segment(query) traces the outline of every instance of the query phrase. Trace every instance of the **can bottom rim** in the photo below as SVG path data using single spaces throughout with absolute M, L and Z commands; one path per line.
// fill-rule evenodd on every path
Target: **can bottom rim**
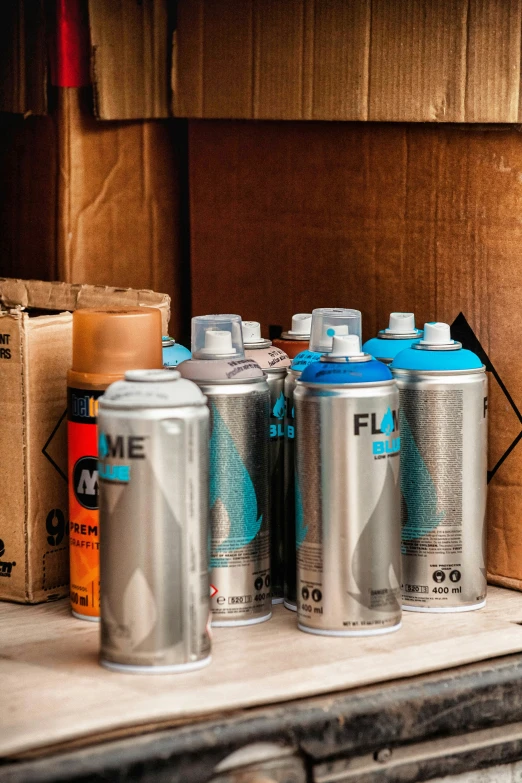
M 212 620 L 211 625 L 213 627 L 235 627 L 252 625 L 261 623 L 269 620 L 272 616 L 271 610 L 270 613 L 260 618 L 256 618 L 245 620 L 228 620 L 230 621 L 222 620 Z
M 280 604 L 284 603 L 284 598 L 282 597 L 273 597 L 272 600 L 272 605 Z
M 356 630 L 352 631 L 336 631 L 319 629 L 315 629 L 301 625 L 299 622 L 297 626 L 298 629 L 306 633 L 317 635 L 333 637 L 358 637 L 383 635 L 397 631 L 402 627 L 402 622 L 401 622 L 391 627 L 360 631 Z
M 75 610 L 71 610 L 72 615 L 77 619 L 98 623 L 100 622 L 100 617 L 98 616 L 83 615 L 74 611 Z
M 402 609 L 409 612 L 430 613 L 459 613 L 478 610 L 486 606 L 486 599 L 482 603 L 456 607 L 439 607 L 435 608 L 421 607 L 403 604 Z
M 297 605 L 286 600 L 284 600 L 284 607 L 289 610 L 295 612 L 297 611 Z
M 122 673 L 141 674 L 159 674 L 180 673 L 193 671 L 201 669 L 209 665 L 212 659 L 209 655 L 206 659 L 180 664 L 153 666 L 145 666 L 116 663 L 100 659 L 100 665 L 109 670 Z

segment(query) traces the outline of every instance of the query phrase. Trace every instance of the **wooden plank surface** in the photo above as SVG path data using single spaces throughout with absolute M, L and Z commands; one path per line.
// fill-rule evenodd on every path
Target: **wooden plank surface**
M 294 614 L 277 606 L 271 622 L 247 628 L 214 629 L 213 663 L 206 669 L 191 674 L 154 676 L 115 674 L 98 666 L 98 626 L 71 618 L 67 601 L 33 607 L 4 604 L 0 606 L 2 713 L 0 737 L 0 757 L 95 734 L 99 737 L 116 729 L 178 720 L 187 721 L 195 717 L 344 690 L 469 663 L 519 651 L 522 643 L 522 594 L 491 587 L 486 608 L 478 612 L 450 615 L 404 614 L 403 628 L 393 635 L 355 639 L 339 639 L 310 636 L 296 630 Z

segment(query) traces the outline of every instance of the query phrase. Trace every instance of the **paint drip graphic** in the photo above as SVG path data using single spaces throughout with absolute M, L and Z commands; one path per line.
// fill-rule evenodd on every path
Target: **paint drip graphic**
M 242 460 L 229 430 L 216 407 L 215 403 L 211 403 L 213 426 L 210 442 L 210 498 L 211 526 L 213 531 L 222 528 L 224 515 L 228 520 L 228 531 L 225 539 L 217 543 L 213 541 L 212 548 L 211 568 L 227 566 L 228 561 L 224 558 L 215 556 L 242 548 L 254 540 L 262 525 L 263 515 L 258 518 L 258 508 L 255 490 L 251 477 Z
M 399 536 L 399 514 L 390 513 L 396 488 L 396 481 L 390 463 L 388 462 L 384 484 L 376 505 L 359 538 L 353 554 L 351 566 L 352 574 L 358 589 L 358 593 L 348 592 L 359 604 L 373 611 L 381 612 L 399 611 L 400 559 L 398 544 Z M 372 605 L 372 590 L 376 589 L 389 591 L 381 595 L 386 596 L 379 606 Z M 383 581 L 375 582 L 376 576 Z
M 283 392 L 281 392 L 278 398 L 275 403 L 272 411 L 272 415 L 274 418 L 281 419 L 284 417 L 285 409 L 285 401 Z
M 394 428 L 394 421 L 392 412 L 389 406 L 382 420 L 380 429 L 382 433 L 388 436 L 393 432 Z
M 402 542 L 420 538 L 436 529 L 445 516 L 445 512 L 437 512 L 437 492 L 432 478 L 416 443 L 407 419 L 401 410 L 401 431 L 402 435 L 401 460 L 401 489 L 403 500 Z
M 301 493 L 298 481 L 296 477 L 295 482 L 295 504 L 296 540 L 296 545 L 299 549 L 305 541 L 308 530 L 308 526 L 304 526 L 304 513 Z

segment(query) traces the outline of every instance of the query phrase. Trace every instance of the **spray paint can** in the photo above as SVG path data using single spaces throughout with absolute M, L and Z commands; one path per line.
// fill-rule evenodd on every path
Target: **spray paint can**
M 141 368 L 152 369 L 162 368 L 161 347 L 161 312 L 153 308 L 129 308 L 106 311 L 95 309 L 81 309 L 73 312 L 73 366 L 68 372 L 68 463 L 70 542 L 70 596 L 73 615 L 81 619 L 98 621 L 100 612 L 99 583 L 99 520 L 97 448 L 96 422 L 99 398 L 110 383 L 123 378 L 126 370 Z
M 290 359 L 294 358 L 308 347 L 312 318 L 312 314 L 308 313 L 299 313 L 292 316 L 292 326 L 290 330 L 282 333 L 280 338 L 273 340 L 273 345 L 278 348 L 284 351 Z
M 176 343 L 174 339 L 168 336 L 162 336 L 162 346 L 163 366 L 167 368 L 172 367 L 176 367 L 181 362 L 191 358 L 191 352 L 181 344 Z
M 196 385 L 180 377 L 178 371 L 156 370 L 138 370 L 125 373 L 125 380 L 113 383 L 99 400 L 98 437 L 100 496 L 101 664 L 115 670 L 143 673 L 166 673 L 200 668 L 210 662 L 208 544 L 208 410 L 205 397 Z
M 266 375 L 270 393 L 269 461 L 270 465 L 270 507 L 272 604 L 283 603 L 283 578 L 284 567 L 283 554 L 284 482 L 284 419 L 285 409 L 284 384 L 290 360 L 284 351 L 272 345 L 270 340 L 262 338 L 259 322 L 242 321 L 245 356 L 257 362 Z
M 480 359 L 451 338 L 450 327 L 443 323 L 427 323 L 422 341 L 397 355 L 391 367 L 400 391 L 402 445 L 401 466 L 402 524 L 403 608 L 411 611 L 432 612 L 467 611 L 483 607 L 486 599 L 486 524 L 487 464 L 487 377 Z
M 370 354 L 376 359 L 385 363 L 390 364 L 398 353 L 418 342 L 423 337 L 423 331 L 415 328 L 415 318 L 413 313 L 394 312 L 390 314 L 388 328 L 381 330 L 376 337 L 369 340 L 363 345 L 363 351 Z
M 210 566 L 212 624 L 218 626 L 248 625 L 265 621 L 271 617 L 269 486 L 269 442 L 270 393 L 265 375 L 257 363 L 245 357 L 240 317 L 236 315 L 210 315 L 192 318 L 192 359 L 178 365 L 182 376 L 193 380 L 207 397 L 210 410 L 210 504 L 211 557 Z
M 360 636 L 386 633 L 399 629 L 401 622 L 400 587 L 400 443 L 397 387 L 388 368 L 361 351 L 358 336 L 333 337 L 332 350 L 304 370 L 296 386 L 294 395 L 298 424 L 296 458 L 296 500 L 298 628 L 309 633 L 334 636 Z
M 284 462 L 285 484 L 284 489 L 285 505 L 284 528 L 284 605 L 288 609 L 296 612 L 296 528 L 295 505 L 295 461 L 294 456 L 296 425 L 293 398 L 296 382 L 305 368 L 318 360 L 323 352 L 331 349 L 333 335 L 356 334 L 360 339 L 361 331 L 361 311 L 344 308 L 318 308 L 313 311 L 313 337 L 310 350 L 303 351 L 294 358 L 285 380 L 285 421 Z

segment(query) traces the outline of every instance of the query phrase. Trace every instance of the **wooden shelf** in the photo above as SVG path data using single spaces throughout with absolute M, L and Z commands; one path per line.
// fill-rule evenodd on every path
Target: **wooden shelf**
M 393 635 L 355 639 L 318 638 L 297 631 L 294 614 L 278 606 L 271 621 L 251 628 L 214 629 L 213 661 L 207 669 L 184 675 L 124 675 L 106 671 L 97 664 L 99 626 L 71 618 L 67 601 L 38 606 L 0 605 L 1 650 L 0 679 L 2 683 L 2 730 L 0 734 L 0 755 L 4 758 L 93 737 L 97 740 L 183 724 L 209 716 L 232 714 L 235 710 L 342 691 L 476 662 L 519 651 L 522 647 L 522 593 L 490 587 L 487 606 L 482 611 L 451 615 L 431 615 L 404 613 L 403 628 Z

